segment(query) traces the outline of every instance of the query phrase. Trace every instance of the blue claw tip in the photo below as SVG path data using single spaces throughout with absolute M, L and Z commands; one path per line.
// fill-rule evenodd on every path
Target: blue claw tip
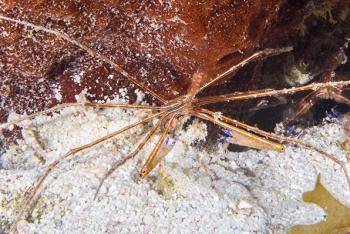
M 221 140 L 228 142 L 229 142 L 229 137 L 223 136 L 221 135 L 219 136 Z
M 171 145 L 174 146 L 175 145 L 177 141 L 176 138 L 175 138 L 172 143 Z
M 295 126 L 290 127 L 287 131 L 287 134 L 290 135 L 294 130 Z
M 166 145 L 168 145 L 169 139 L 169 137 L 166 137 L 164 143 Z
M 334 116 L 330 113 L 326 112 L 327 117 L 330 119 L 334 119 L 337 117 L 335 116 Z
M 233 132 L 232 131 L 227 129 L 223 129 L 222 131 L 228 135 L 231 136 L 233 136 Z
M 334 114 L 336 117 L 340 117 L 341 115 L 342 114 L 335 109 L 333 108 L 331 109 Z

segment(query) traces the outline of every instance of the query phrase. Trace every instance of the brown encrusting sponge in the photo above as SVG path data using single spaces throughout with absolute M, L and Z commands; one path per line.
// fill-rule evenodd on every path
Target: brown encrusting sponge
M 156 92 L 161 94 L 165 99 L 171 99 L 185 92 L 195 71 L 200 70 L 207 72 L 214 71 L 227 64 L 227 59 L 238 61 L 260 48 L 261 37 L 276 17 L 281 4 L 277 1 L 267 1 L 263 3 L 252 1 L 231 3 L 212 1 L 172 2 L 154 3 L 146 1 L 127 2 L 123 1 L 80 1 L 63 1 L 51 2 L 42 1 L 33 3 L 18 2 L 9 4 L 3 4 L 1 14 L 65 33 L 76 40 L 105 55 Z M 20 112 L 34 112 L 61 102 L 75 102 L 74 96 L 86 87 L 91 95 L 90 100 L 103 100 L 106 95 L 111 96 L 122 87 L 130 87 L 130 82 L 107 65 L 97 61 L 84 51 L 68 42 L 47 33 L 41 32 L 9 22 L 2 21 L 1 56 L 3 66 L 2 95 L 3 107 L 8 106 Z M 55 97 L 55 90 L 59 90 L 60 98 Z M 75 78 L 78 74 L 81 78 L 77 82 Z

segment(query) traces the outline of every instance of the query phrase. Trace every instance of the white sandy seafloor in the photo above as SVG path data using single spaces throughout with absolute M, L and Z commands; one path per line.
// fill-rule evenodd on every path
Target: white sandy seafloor
M 112 165 L 125 156 L 141 141 L 142 137 L 156 121 L 147 125 L 143 125 L 69 158 L 57 166 L 48 177 L 39 192 L 40 196 L 34 208 L 32 216 L 34 223 L 21 221 L 18 226 L 19 233 L 269 233 L 288 233 L 291 227 L 298 224 L 314 224 L 324 219 L 324 211 L 315 205 L 302 202 L 302 193 L 314 189 L 318 173 L 322 173 L 322 182 L 329 191 L 345 205 L 350 206 L 350 191 L 343 171 L 332 161 L 312 151 L 297 147 L 288 146 L 285 153 L 251 150 L 239 153 L 227 152 L 227 143 L 218 142 L 218 152 L 201 151 L 190 144 L 197 138 L 205 138 L 206 126 L 200 121 L 196 121 L 184 131 L 179 123 L 169 135 L 172 140 L 175 136 L 178 141 L 161 165 L 154 170 L 146 179 L 138 179 L 138 173 L 155 143 L 155 137 L 134 160 L 127 163 L 116 171 L 104 183 L 95 202 L 93 198 L 100 179 Z M 152 112 L 148 111 L 113 109 L 101 109 L 76 107 L 65 109 L 51 116 L 41 116 L 34 119 L 22 122 L 24 139 L 1 156 L 0 187 L 0 209 L 1 225 L 13 221 L 22 203 L 25 192 L 33 187 L 50 163 L 69 150 L 90 142 L 146 116 Z M 345 162 L 347 157 L 339 144 L 345 140 L 343 124 L 329 124 L 305 130 L 301 138 L 311 144 L 321 147 Z M 170 188 L 165 195 L 160 194 L 159 182 L 165 183 Z M 45 164 L 39 163 L 40 156 L 46 160 Z

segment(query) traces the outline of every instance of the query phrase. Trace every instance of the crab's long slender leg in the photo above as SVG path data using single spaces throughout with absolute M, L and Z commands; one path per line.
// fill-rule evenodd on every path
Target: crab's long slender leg
M 65 108 L 79 106 L 84 107 L 84 106 L 88 107 L 103 108 L 113 108 L 134 109 L 143 109 L 156 110 L 160 110 L 164 109 L 164 107 L 158 106 L 146 106 L 140 105 L 120 104 L 100 103 L 67 103 L 63 104 L 58 105 L 43 111 L 38 112 L 12 121 L 1 124 L 0 125 L 0 129 L 5 128 L 13 124 L 15 124 L 25 120 L 33 118 L 40 115 L 44 115 L 55 111 L 61 110 Z
M 115 108 L 132 109 L 139 109 L 156 110 L 162 110 L 166 108 L 163 106 L 154 106 L 142 105 L 124 104 L 103 103 L 86 102 L 88 103 L 83 103 L 83 106 L 99 108 Z
M 136 126 L 147 122 L 151 120 L 160 116 L 164 115 L 165 111 L 164 111 L 152 115 L 137 122 L 127 126 L 117 131 L 107 135 L 106 136 L 99 139 L 90 143 L 77 148 L 71 150 L 51 164 L 50 164 L 48 168 L 40 179 L 36 186 L 24 205 L 24 206 L 21 207 L 21 210 L 18 215 L 12 227 L 11 233 L 13 231 L 21 217 L 22 217 L 28 206 L 30 204 L 34 197 L 37 192 L 46 178 L 52 170 L 54 168 L 61 162 L 65 159 L 81 151 L 96 145 L 100 143 L 118 135 Z
M 142 168 L 140 173 L 141 177 L 144 177 L 150 173 L 154 168 L 166 155 L 162 154 L 157 154 L 158 151 L 160 147 L 163 143 L 166 136 L 175 119 L 176 119 L 178 115 L 176 113 L 172 115 L 163 132 L 163 133 L 157 143 L 152 152 L 147 160 L 145 164 Z
M 282 47 L 284 48 L 272 49 L 266 49 L 255 53 L 241 62 L 236 65 L 232 66 L 231 68 L 219 75 L 209 82 L 204 84 L 199 90 L 202 90 L 218 81 L 224 77 L 225 77 L 240 69 L 248 63 L 252 62 L 256 60 L 261 59 L 272 56 L 282 53 L 291 51 L 294 48 L 290 47 Z
M 15 124 L 25 120 L 33 118 L 40 115 L 44 115 L 55 111 L 61 110 L 68 107 L 81 106 L 83 106 L 83 103 L 64 103 L 66 104 L 61 104 L 49 109 L 42 111 L 26 116 L 23 117 L 12 121 L 1 124 L 0 125 L 0 129 L 5 128 L 13 124 Z
M 236 126 L 242 127 L 242 128 L 247 130 L 248 131 L 253 132 L 268 138 L 276 140 L 280 142 L 287 141 L 289 141 L 291 138 L 273 134 L 262 130 L 258 128 L 248 125 L 234 119 L 232 119 L 223 115 L 221 115 L 220 118 L 221 119 L 227 122 Z M 208 114 L 213 117 L 215 116 L 215 112 L 202 108 L 200 108 L 196 110 L 199 112 Z
M 198 98 L 196 102 L 196 106 L 201 106 L 207 104 L 228 101 L 239 100 L 255 98 L 270 96 L 274 96 L 286 94 L 291 94 L 297 92 L 311 90 L 316 90 L 329 87 L 336 88 L 341 88 L 345 86 L 350 85 L 350 81 L 340 81 L 336 82 L 318 83 L 313 83 L 305 86 L 288 88 L 283 89 L 279 90 L 259 90 L 250 92 L 246 92 L 242 93 L 241 92 L 221 95 Z
M 117 169 L 123 165 L 128 161 L 132 159 L 137 155 L 147 142 L 152 136 L 158 128 L 163 121 L 169 116 L 167 115 L 165 115 L 160 118 L 155 126 L 154 126 L 143 140 L 134 151 L 127 156 L 118 163 L 111 168 L 102 178 L 95 194 L 94 199 L 95 200 L 100 189 L 105 179 L 106 179 Z
M 292 122 L 295 119 L 303 114 L 320 99 L 332 99 L 337 102 L 345 104 L 350 106 L 350 100 L 344 97 L 340 94 L 342 91 L 341 89 L 332 87 L 327 87 L 329 88 L 323 88 L 319 90 L 313 92 L 308 95 L 298 102 L 295 108 L 294 114 L 294 118 L 292 120 L 288 120 L 288 123 Z
M 284 147 L 280 144 L 270 141 L 266 139 L 250 133 L 244 130 L 240 129 L 228 124 L 216 119 L 213 117 L 204 113 L 199 112 L 195 112 L 192 114 L 202 119 L 208 120 L 226 129 L 228 129 L 232 131 L 238 137 L 235 137 L 235 142 L 233 143 L 237 144 L 263 150 L 271 150 L 275 151 L 284 152 Z
M 287 137 L 280 135 L 276 135 L 259 129 L 248 125 L 233 119 L 229 118 L 225 116 L 221 116 L 221 119 L 227 122 L 243 128 L 249 131 L 251 131 L 268 138 L 271 139 L 276 140 L 282 143 L 282 142 L 286 142 L 293 143 L 297 145 L 301 146 L 319 153 L 324 156 L 332 160 L 341 167 L 345 174 L 347 181 L 350 187 L 350 177 L 348 171 L 347 171 L 345 163 L 341 161 L 329 154 L 324 151 L 317 148 L 311 145 L 305 143 L 299 140 L 293 138 Z M 214 116 L 215 113 L 206 109 L 201 108 L 198 111 L 209 114 L 209 115 Z
M 287 142 L 294 143 L 296 144 L 307 148 L 318 152 L 324 155 L 327 155 L 333 159 L 333 157 L 323 151 L 318 149 L 315 147 L 311 145 L 306 144 L 303 142 L 293 138 L 284 136 L 282 135 L 276 135 L 272 133 L 267 132 L 255 127 L 245 124 L 241 122 L 222 115 L 220 118 L 225 121 L 234 125 L 237 126 L 241 127 L 247 130 L 258 134 L 267 138 L 275 140 L 281 142 Z M 197 110 L 200 112 L 205 113 L 206 113 L 212 116 L 212 118 L 215 114 L 215 112 L 202 108 Z
M 33 28 L 33 29 L 46 32 L 52 34 L 73 44 L 74 44 L 84 50 L 91 54 L 92 56 L 96 57 L 105 62 L 109 64 L 116 70 L 126 77 L 140 88 L 145 91 L 146 91 L 159 100 L 161 102 L 165 104 L 166 100 L 136 79 L 122 68 L 107 57 L 103 55 L 98 53 L 92 49 L 77 41 L 73 39 L 72 39 L 67 35 L 63 33 L 32 24 L 31 23 L 15 19 L 0 15 L 0 19 L 1 19 L 16 23 L 29 27 Z

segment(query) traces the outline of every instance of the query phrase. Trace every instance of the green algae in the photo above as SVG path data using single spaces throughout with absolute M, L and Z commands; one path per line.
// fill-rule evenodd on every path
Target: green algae
M 302 234 L 306 233 L 325 234 L 341 234 L 350 233 L 350 208 L 342 204 L 331 195 L 323 186 L 320 181 L 321 176 L 319 174 L 318 179 L 316 186 L 314 190 L 303 194 L 303 198 L 304 202 L 313 203 L 318 205 L 327 213 L 326 220 L 316 224 L 312 225 L 301 225 L 293 226 L 291 230 L 291 234 Z
M 171 199 L 174 192 L 174 187 L 175 185 L 173 180 L 170 175 L 169 176 L 163 168 L 161 169 L 160 170 L 158 176 L 158 187 L 161 194 L 167 199 Z
M 46 212 L 45 206 L 44 202 L 40 201 L 41 196 L 39 195 L 38 195 L 34 197 L 33 201 L 28 208 L 28 209 L 27 213 L 24 218 L 28 223 L 40 222 L 41 216 L 45 214 Z M 14 191 L 14 198 L 8 201 L 3 201 L 3 202 L 0 206 L 4 208 L 4 210 L 10 211 L 11 209 L 14 213 L 15 217 L 17 216 L 22 209 L 23 205 L 26 201 L 28 198 L 28 193 L 20 193 L 16 191 Z M 4 230 L 10 230 L 10 229 L 13 224 L 14 220 L 5 219 L 1 219 L 0 224 L 0 232 Z

